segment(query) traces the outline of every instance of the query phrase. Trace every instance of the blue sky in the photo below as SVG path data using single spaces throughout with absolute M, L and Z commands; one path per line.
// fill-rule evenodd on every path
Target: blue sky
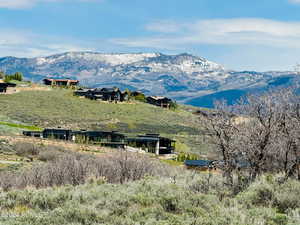
M 160 52 L 168 54 L 174 54 L 186 52 L 207 58 L 223 65 L 228 69 L 265 71 L 270 70 L 293 70 L 295 64 L 300 62 L 300 0 L 143 0 L 0 0 L 0 56 L 36 57 L 69 51 L 130 52 Z

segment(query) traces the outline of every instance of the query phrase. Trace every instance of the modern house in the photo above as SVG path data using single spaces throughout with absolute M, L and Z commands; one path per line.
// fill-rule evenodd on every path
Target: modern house
M 39 131 L 23 131 L 23 135 L 27 136 L 32 137 L 42 138 L 43 136 L 43 132 Z
M 84 89 L 80 89 L 74 92 L 74 95 L 81 96 L 83 96 L 89 99 L 93 100 L 97 100 L 113 102 L 122 102 L 128 100 L 128 94 L 125 92 L 120 92 L 122 91 L 118 88 L 114 87 L 112 88 L 106 88 Z
M 64 79 L 60 78 L 56 79 L 52 78 L 47 78 L 43 80 L 43 82 L 45 85 L 58 86 L 76 86 L 80 83 L 79 82 L 78 80 L 67 79 L 69 78 Z
M 16 84 L 12 83 L 5 82 L 1 80 L 0 81 L 0 93 L 6 93 L 8 88 L 12 88 L 16 87 Z
M 158 134 L 148 134 L 144 135 L 140 135 L 136 137 L 131 138 L 127 138 L 127 141 L 129 146 L 141 148 L 151 153 L 155 153 L 156 155 L 165 154 L 170 154 L 174 153 L 175 147 L 175 141 L 171 139 L 164 137 L 162 137 Z
M 72 132 L 71 130 L 61 129 L 45 129 L 42 131 L 23 131 L 23 135 L 31 137 L 46 138 L 53 139 L 68 140 L 72 140 Z
M 127 138 L 124 134 L 119 133 L 115 131 L 87 131 L 83 130 L 79 131 L 74 131 L 66 129 L 45 129 L 41 132 L 35 131 L 24 131 L 22 135 L 33 137 L 55 139 L 63 140 L 68 141 L 72 141 L 77 143 L 88 144 L 99 144 L 103 146 L 113 147 L 118 148 L 125 148 L 125 146 L 129 146 L 143 149 L 150 153 L 154 153 L 157 155 L 166 154 L 170 154 L 174 153 L 175 147 L 175 141 L 166 137 L 162 137 L 158 134 L 152 134 L 140 135 L 136 137 Z
M 173 102 L 172 101 L 172 100 L 166 97 L 160 96 L 150 96 L 146 98 L 147 103 L 157 106 L 164 108 L 170 108 Z
M 33 137 L 51 139 L 56 139 L 60 140 L 71 141 L 79 143 L 90 144 L 100 144 L 104 146 L 115 147 L 119 147 L 124 148 L 127 142 L 126 141 L 126 136 L 117 132 L 113 131 L 112 132 L 104 131 L 74 131 L 66 129 L 45 129 L 41 132 L 37 131 L 23 131 L 23 135 L 31 137 Z
M 124 148 L 126 144 L 126 136 L 120 133 L 114 131 L 108 132 L 110 131 L 74 131 L 73 134 L 73 141 L 78 142 L 76 143 L 84 142 L 82 143 L 100 144 L 104 146 L 115 147 L 119 147 Z
M 57 139 L 69 141 L 72 140 L 72 130 L 64 129 L 44 129 L 44 131 L 42 133 L 42 137 L 44 138 Z
M 0 93 L 6 93 L 8 85 L 6 84 L 8 83 L 0 83 Z
M 74 95 L 76 96 L 85 97 L 95 89 L 81 88 L 77 89 L 79 90 L 74 91 Z

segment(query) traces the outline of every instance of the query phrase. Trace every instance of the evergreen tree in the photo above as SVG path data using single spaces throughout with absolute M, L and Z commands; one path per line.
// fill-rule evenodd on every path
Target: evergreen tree
M 20 72 L 16 72 L 14 75 L 13 79 L 18 81 L 22 81 L 23 79 L 23 74 Z

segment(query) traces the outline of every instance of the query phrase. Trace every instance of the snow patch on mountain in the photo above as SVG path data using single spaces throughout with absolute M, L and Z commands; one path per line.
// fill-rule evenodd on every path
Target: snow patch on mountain
M 141 90 L 148 94 L 159 95 L 164 95 L 178 100 L 181 102 L 189 102 L 194 98 L 226 90 L 243 89 L 255 89 L 283 81 L 274 81 L 275 78 L 285 76 L 294 76 L 292 72 L 269 72 L 263 73 L 247 71 L 239 72 L 226 70 L 223 66 L 208 60 L 202 57 L 195 56 L 186 53 L 177 55 L 168 55 L 160 53 L 122 53 L 124 54 L 112 53 L 82 52 L 65 52 L 67 53 L 58 54 L 45 57 L 29 58 L 22 58 L 8 57 L 0 58 L 0 69 L 8 73 L 13 73 L 17 71 L 23 72 L 26 78 L 39 81 L 45 77 L 68 77 L 80 80 L 82 85 L 91 87 L 118 86 L 122 88 L 128 88 L 132 90 Z

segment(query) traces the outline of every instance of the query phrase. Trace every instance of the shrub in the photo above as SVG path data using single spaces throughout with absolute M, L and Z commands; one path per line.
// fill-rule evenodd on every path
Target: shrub
M 43 153 L 39 156 L 41 160 L 48 162 L 42 165 L 37 165 L 20 173 L 0 173 L 0 187 L 6 190 L 10 188 L 24 188 L 30 186 L 38 188 L 53 186 L 72 185 L 78 185 L 91 182 L 91 178 L 102 183 L 104 180 L 110 183 L 124 183 L 141 179 L 147 175 L 152 176 L 158 175 L 162 176 L 167 174 L 168 170 L 166 166 L 159 163 L 148 157 L 135 154 L 125 153 L 119 153 L 113 154 L 105 158 L 103 157 L 97 157 L 90 155 L 85 155 L 77 153 L 63 152 L 57 158 L 56 151 L 51 151 Z
M 170 109 L 175 110 L 178 108 L 178 104 L 177 103 L 172 101 L 170 104 Z
M 291 209 L 295 209 L 300 208 L 300 197 L 299 199 L 300 193 L 300 186 L 299 181 L 293 180 L 291 179 L 280 185 L 277 185 L 275 193 L 275 200 L 273 206 L 277 208 L 281 213 L 285 213 L 289 211 Z
M 146 96 L 143 94 L 139 94 L 135 96 L 134 95 L 134 99 L 137 101 L 144 102 L 146 102 Z
M 52 161 L 56 159 L 58 156 L 59 152 L 55 151 L 42 151 L 44 152 L 40 152 L 38 156 L 38 160 L 46 162 L 48 161 Z
M 250 187 L 243 192 L 237 196 L 238 199 L 248 205 L 261 206 L 269 207 L 270 206 L 277 208 L 280 213 L 285 213 L 292 209 L 300 208 L 300 198 L 299 200 L 300 192 L 300 185 L 299 181 L 293 180 L 288 180 L 283 183 L 279 183 L 276 181 L 269 180 L 269 176 L 262 176 L 249 186 Z
M 63 148 L 56 146 L 48 145 L 46 146 L 41 146 L 38 157 L 38 160 L 46 162 L 49 161 L 55 161 L 53 160 L 57 159 L 63 155 L 61 154 L 66 154 L 66 150 Z
M 177 157 L 177 161 L 182 162 L 184 162 L 186 160 L 198 160 L 199 156 L 198 158 L 198 155 L 189 153 L 181 153 L 183 152 L 179 153 Z
M 39 150 L 37 146 L 31 143 L 25 142 L 17 142 L 14 146 L 13 148 L 15 149 L 16 153 L 18 156 L 29 157 L 35 156 L 39 154 Z
M 300 209 L 296 209 L 286 214 L 278 213 L 276 208 L 248 205 L 243 201 L 236 201 L 236 197 L 227 197 L 224 201 L 220 201 L 216 195 L 191 192 L 186 184 L 186 177 L 181 175 L 180 180 L 177 184 L 173 184 L 169 178 L 157 178 L 153 177 L 142 180 L 138 182 L 132 182 L 125 184 L 104 184 L 99 187 L 97 184 L 93 183 L 75 187 L 70 186 L 50 188 L 41 190 L 30 189 L 21 191 L 16 190 L 0 194 L 0 214 L 5 216 L 1 218 L 1 222 L 8 225 L 27 224 L 37 225 L 60 224 L 84 224 L 89 225 L 100 224 L 113 225 L 111 224 L 128 225 L 136 224 L 153 225 L 161 224 L 184 225 L 257 225 L 261 224 L 270 225 L 276 225 L 299 224 L 300 220 Z M 264 180 L 257 180 L 255 187 L 251 187 L 244 192 L 252 191 L 259 185 L 263 186 Z M 276 189 L 275 196 L 280 185 L 275 183 L 269 184 Z M 288 185 L 282 188 L 286 191 L 290 189 Z M 199 173 L 196 178 L 199 179 L 203 176 Z

